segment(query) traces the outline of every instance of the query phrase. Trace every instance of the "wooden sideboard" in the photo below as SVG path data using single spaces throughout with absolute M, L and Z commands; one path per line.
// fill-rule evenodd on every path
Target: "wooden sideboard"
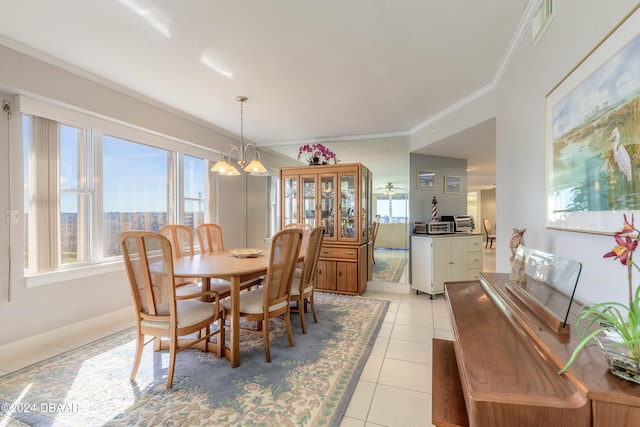
M 573 332 L 569 335 L 557 334 L 524 303 L 505 286 L 510 275 L 497 273 L 481 273 L 479 280 L 448 283 L 444 286 L 452 327 L 453 341 L 433 340 L 433 404 L 432 421 L 436 426 L 547 427 L 577 427 L 581 426 L 608 427 L 640 426 L 640 385 L 618 378 L 609 372 L 605 358 L 595 346 L 587 348 L 564 376 L 557 373 L 570 357 L 579 340 Z M 579 307 L 575 303 L 570 312 L 570 323 Z

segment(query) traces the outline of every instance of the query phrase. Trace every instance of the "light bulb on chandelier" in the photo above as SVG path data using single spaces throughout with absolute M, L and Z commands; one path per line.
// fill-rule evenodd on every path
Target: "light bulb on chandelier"
M 231 153 L 237 150 L 239 159 L 238 163 L 244 170 L 252 175 L 262 175 L 267 174 L 267 170 L 260 161 L 260 155 L 254 143 L 244 143 L 243 130 L 243 104 L 249 99 L 244 96 L 239 96 L 235 99 L 240 102 L 240 129 L 241 139 L 239 148 L 232 144 L 228 144 L 223 147 L 220 153 L 220 159 L 210 170 L 226 176 L 236 176 L 241 174 L 236 167 L 231 164 Z M 247 160 L 247 149 L 253 148 L 253 158 L 249 163 Z M 228 161 L 225 161 L 225 151 L 228 147 L 227 157 Z

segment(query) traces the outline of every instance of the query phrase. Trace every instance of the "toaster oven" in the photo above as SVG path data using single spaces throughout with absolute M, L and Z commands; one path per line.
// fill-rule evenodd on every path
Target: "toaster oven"
M 474 221 L 472 216 L 464 215 L 454 216 L 454 224 L 456 232 L 466 232 L 470 233 L 474 231 L 475 227 Z
M 428 229 L 427 228 L 427 223 L 423 222 L 414 222 L 414 233 L 417 234 L 427 234 Z
M 427 224 L 427 234 L 442 234 L 453 233 L 452 224 L 453 223 L 441 221 L 432 221 Z

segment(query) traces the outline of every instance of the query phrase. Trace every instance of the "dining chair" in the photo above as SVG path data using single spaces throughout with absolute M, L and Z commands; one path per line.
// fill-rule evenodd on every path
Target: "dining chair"
M 258 322 L 257 329 L 242 328 L 250 332 L 262 334 L 267 363 L 271 361 L 269 342 L 269 319 L 281 316 L 283 317 L 290 346 L 294 346 L 290 317 L 290 292 L 292 281 L 300 250 L 302 237 L 302 231 L 298 229 L 287 229 L 276 233 L 272 239 L 266 276 L 261 287 L 250 292 L 241 293 L 239 303 L 239 315 L 241 319 Z M 231 300 L 227 299 L 222 302 L 225 320 L 229 322 L 233 314 Z
M 302 230 L 303 232 L 303 246 L 307 239 L 308 239 L 312 229 L 311 225 L 306 223 L 291 223 L 284 226 L 284 229 L 293 229 L 297 228 Z
M 193 256 L 195 253 L 193 232 L 191 228 L 185 225 L 177 224 L 169 224 L 159 228 L 159 233 L 168 238 L 172 246 L 174 259 L 184 256 Z M 181 278 L 176 278 L 176 293 L 181 296 L 191 294 L 196 294 L 202 291 L 202 286 L 197 279 Z M 229 296 L 231 292 L 230 282 L 222 279 L 210 279 L 210 289 L 216 291 L 222 299 Z
M 313 315 L 314 322 L 317 323 L 314 301 L 314 288 L 316 277 L 316 270 L 321 250 L 325 228 L 323 227 L 316 227 L 311 232 L 307 243 L 301 275 L 295 274 L 292 282 L 290 296 L 290 301 L 296 303 L 294 308 L 290 308 L 291 312 L 299 313 L 303 334 L 306 334 L 305 314 L 307 311 L 307 303 Z
M 192 299 L 195 295 L 183 296 L 176 295 L 171 242 L 160 233 L 145 231 L 129 231 L 121 233 L 120 240 L 124 262 L 131 289 L 136 315 L 137 337 L 136 353 L 130 379 L 135 380 L 141 359 L 145 336 L 154 337 L 158 349 L 169 349 L 169 361 L 166 388 L 172 388 L 177 353 L 185 349 L 197 347 L 209 351 L 210 339 L 217 335 L 216 351 L 221 358 L 224 342 L 224 332 L 219 294 L 214 291 L 201 292 L 198 296 L 213 295 L 215 298 L 213 304 Z M 195 333 L 199 333 L 197 338 L 181 338 Z M 217 328 L 212 330 L 211 325 L 218 322 Z
M 201 253 L 220 252 L 224 251 L 224 245 L 222 229 L 218 224 L 208 223 L 202 223 L 197 228 L 197 232 Z
M 177 224 L 170 224 L 162 226 L 159 230 L 159 233 L 166 237 L 170 241 L 172 248 L 173 258 L 179 258 L 184 255 L 194 255 L 194 240 L 192 230 L 188 226 Z M 197 283 L 197 279 L 181 278 L 176 278 L 176 286 L 182 286 L 194 283 Z
M 307 246 L 308 239 L 312 229 L 311 225 L 306 223 L 291 223 L 286 225 L 285 225 L 283 229 L 301 229 L 303 232 L 303 239 L 301 245 L 303 248 Z M 302 269 L 302 262 L 300 262 L 296 269 L 296 276 L 300 276 Z
M 379 221 L 375 221 L 373 222 L 372 223 L 372 243 L 371 247 L 372 249 L 372 261 L 374 265 L 375 263 L 375 258 L 373 254 L 375 253 L 375 244 L 379 228 L 380 223 Z
M 495 233 L 492 233 L 492 227 L 491 223 L 488 219 L 484 218 L 483 220 L 483 224 L 485 231 L 487 239 L 485 245 L 485 249 L 489 245 L 490 249 L 491 248 L 494 241 L 495 241 L 496 237 Z
M 225 251 L 222 228 L 218 224 L 210 223 L 202 223 L 197 228 L 197 232 L 201 253 L 210 253 L 221 252 Z M 242 282 L 240 285 L 240 290 L 249 290 L 258 285 L 262 279 L 258 278 Z M 230 289 L 230 281 L 225 279 L 212 279 L 212 285 L 214 282 L 228 285 Z M 230 294 L 230 290 L 224 294 L 225 297 Z

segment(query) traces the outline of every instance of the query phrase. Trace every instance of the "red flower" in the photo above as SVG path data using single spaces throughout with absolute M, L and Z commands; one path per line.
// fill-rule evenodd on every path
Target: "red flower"
M 635 230 L 634 221 L 634 215 L 632 214 L 631 222 L 629 223 L 627 219 L 626 214 L 623 214 L 624 219 L 624 223 L 620 233 L 617 234 L 623 233 L 627 233 L 632 232 Z
M 636 250 L 638 243 L 637 239 L 632 239 L 629 235 L 624 235 L 616 234 L 615 239 L 618 244 L 613 249 L 613 250 L 607 253 L 603 256 L 604 258 L 615 257 L 614 259 L 619 259 L 623 265 L 627 265 L 628 260 L 630 260 L 633 252 Z

